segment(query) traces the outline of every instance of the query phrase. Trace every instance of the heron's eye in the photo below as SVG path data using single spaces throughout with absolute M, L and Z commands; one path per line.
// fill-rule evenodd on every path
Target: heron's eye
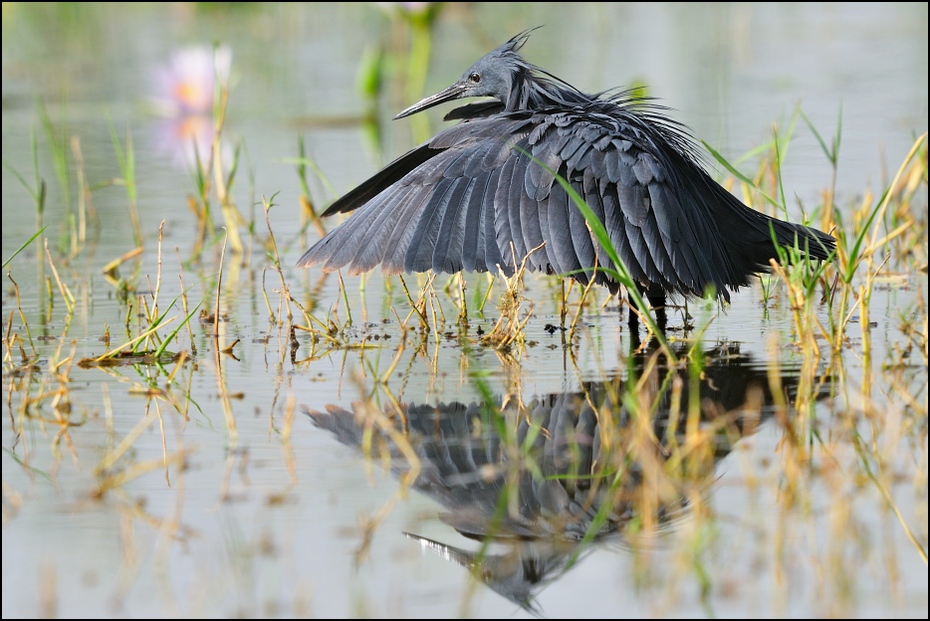
M 481 76 L 477 73 L 472 73 L 469 77 L 470 81 L 474 83 L 479 83 L 481 80 Z

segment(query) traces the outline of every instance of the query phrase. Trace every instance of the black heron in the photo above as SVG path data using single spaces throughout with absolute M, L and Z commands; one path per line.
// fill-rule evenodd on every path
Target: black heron
M 590 231 L 583 214 L 554 175 L 568 181 L 601 221 L 621 261 L 654 308 L 664 308 L 666 293 L 730 301 L 729 291 L 748 285 L 753 276 L 768 271 L 778 247 L 799 247 L 810 259 L 827 260 L 835 246 L 834 237 L 813 228 L 772 218 L 748 207 L 711 178 L 701 163 L 696 144 L 686 128 L 663 113 L 667 109 L 624 90 L 588 95 L 526 60 L 518 53 L 531 32 L 525 30 L 478 60 L 453 85 L 407 108 L 394 118 L 400 119 L 452 100 L 473 97 L 493 97 L 451 110 L 444 120 L 461 120 L 392 162 L 336 201 L 322 215 L 356 212 L 311 247 L 298 261 L 299 268 L 320 265 L 327 272 L 348 266 L 349 273 L 362 273 L 381 265 L 384 273 L 490 271 L 512 274 L 525 256 L 530 270 L 567 275 L 586 285 L 592 277 L 615 293 L 620 288 L 607 253 Z

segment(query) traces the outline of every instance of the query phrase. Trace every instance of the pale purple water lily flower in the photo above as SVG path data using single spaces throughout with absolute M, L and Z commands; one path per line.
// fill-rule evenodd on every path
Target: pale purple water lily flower
M 232 64 L 232 51 L 228 46 L 193 46 L 175 52 L 167 66 L 161 67 L 156 73 L 156 83 L 157 87 L 156 102 L 166 116 L 181 116 L 187 114 L 212 114 L 217 78 L 222 82 L 228 82 Z
M 168 63 L 156 70 L 154 81 L 157 89 L 152 101 L 158 115 L 163 118 L 156 128 L 159 146 L 164 151 L 171 154 L 179 165 L 189 168 L 195 167 L 199 158 L 200 165 L 206 165 L 210 157 L 214 134 L 213 112 L 217 81 L 228 83 L 232 65 L 232 50 L 226 46 L 211 46 L 203 45 L 185 48 L 175 52 Z M 224 162 L 232 154 L 228 145 L 220 145 Z

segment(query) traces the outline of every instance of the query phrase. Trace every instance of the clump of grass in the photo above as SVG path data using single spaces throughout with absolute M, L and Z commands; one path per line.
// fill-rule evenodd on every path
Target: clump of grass
M 813 213 L 819 214 L 820 227 L 833 233 L 838 240 L 834 259 L 817 265 L 805 260 L 796 249 L 780 249 L 779 261 L 772 264 L 773 277 L 762 279 L 764 299 L 769 300 L 775 293 L 773 287 L 777 284 L 784 285 L 795 320 L 795 326 L 802 349 L 817 352 L 817 339 L 826 339 L 836 355 L 847 341 L 847 334 L 853 319 L 857 317 L 864 330 L 868 332 L 868 308 L 877 280 L 886 268 L 892 246 L 897 245 L 905 252 L 897 253 L 899 258 L 921 247 L 919 240 L 927 226 L 916 220 L 911 200 L 922 187 L 926 189 L 926 133 L 917 138 L 885 191 L 875 202 L 868 192 L 861 205 L 847 217 L 835 205 L 835 188 L 842 132 L 842 115 L 840 111 L 835 137 L 826 140 L 801 109 L 797 107 L 785 133 L 774 131 L 772 141 L 763 147 L 771 154 L 763 159 L 755 179 L 750 179 L 709 146 L 705 144 L 716 159 L 741 182 L 747 202 L 751 204 L 759 197 L 780 214 L 787 214 L 786 195 L 782 186 L 781 168 L 798 118 L 802 118 L 814 135 L 832 169 L 832 175 L 822 203 Z M 828 326 L 823 326 L 817 316 L 818 301 L 829 305 Z M 768 183 L 772 189 L 762 188 L 761 183 Z
M 526 256 L 521 259 L 517 268 L 512 275 L 508 276 L 502 272 L 501 279 L 504 284 L 504 291 L 499 299 L 498 306 L 499 316 L 494 326 L 488 333 L 481 337 L 481 345 L 490 346 L 502 351 L 510 351 L 513 347 L 521 345 L 525 342 L 525 328 L 532 315 L 532 302 L 521 318 L 522 305 L 526 300 L 523 295 L 524 279 L 527 260 L 531 254 L 543 248 L 540 246 L 529 251 Z M 513 261 L 516 265 L 516 256 Z
M 839 266 L 837 270 L 837 281 L 839 285 L 837 314 L 838 322 L 835 328 L 834 349 L 842 346 L 842 337 L 856 311 L 867 313 L 877 278 L 889 259 L 882 251 L 905 236 L 911 237 L 911 245 L 918 243 L 913 235 L 921 229 L 910 209 L 891 209 L 892 203 L 902 206 L 909 206 L 911 198 L 919 186 L 912 183 L 901 185 L 902 180 L 915 178 L 913 172 L 923 170 L 924 187 L 926 183 L 926 158 L 921 162 L 915 158 L 922 152 L 926 153 L 927 134 L 923 134 L 915 142 L 899 168 L 891 183 L 875 203 L 864 202 L 860 209 L 852 214 L 853 231 L 848 231 L 841 217 L 837 212 Z M 887 230 L 886 217 L 889 211 L 896 214 L 895 220 L 899 220 L 891 231 Z
M 263 196 L 262 200 L 268 232 L 267 249 L 267 257 L 271 263 L 271 267 L 278 275 L 281 287 L 274 290 L 278 295 L 277 312 L 273 308 L 264 283 L 264 271 L 262 282 L 262 292 L 270 320 L 274 326 L 287 327 L 290 349 L 294 362 L 307 363 L 338 350 L 366 349 L 372 346 L 364 336 L 359 343 L 352 331 L 353 318 L 349 297 L 342 276 L 338 274 L 340 294 L 338 299 L 343 303 L 346 319 L 342 320 L 339 315 L 338 303 L 329 312 L 329 316 L 321 317 L 314 310 L 314 299 L 311 295 L 310 304 L 303 303 L 295 298 L 289 285 L 282 266 L 278 245 L 271 225 L 270 210 L 275 206 L 273 195 L 269 200 Z M 311 352 L 299 361 L 294 354 L 301 345 L 297 337 L 298 333 L 306 333 L 310 336 Z M 304 321 L 303 325 L 295 320 L 291 305 L 297 308 Z M 320 277 L 319 286 L 321 286 L 327 275 Z
M 118 346 L 96 357 L 82 359 L 78 364 L 85 368 L 100 366 L 111 366 L 117 364 L 137 364 L 141 363 L 158 365 L 178 361 L 179 354 L 168 352 L 167 347 L 177 336 L 181 329 L 190 322 L 199 309 L 199 303 L 188 313 L 179 326 L 163 337 L 158 333 L 164 326 L 178 318 L 166 316 L 183 295 L 178 295 L 170 304 L 164 314 L 160 311 L 158 303 L 162 274 L 162 245 L 164 220 L 159 227 L 158 248 L 158 262 L 155 285 L 153 289 L 151 305 L 144 296 L 140 298 L 142 309 L 145 315 L 146 324 L 137 335 Z

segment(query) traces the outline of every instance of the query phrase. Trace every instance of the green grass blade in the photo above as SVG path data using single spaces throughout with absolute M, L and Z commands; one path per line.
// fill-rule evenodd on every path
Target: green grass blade
M 5 269 L 10 262 L 21 252 L 27 247 L 38 237 L 45 231 L 48 225 L 46 225 L 34 234 L 23 244 L 8 258 L 4 260 L 2 265 L 2 269 Z

